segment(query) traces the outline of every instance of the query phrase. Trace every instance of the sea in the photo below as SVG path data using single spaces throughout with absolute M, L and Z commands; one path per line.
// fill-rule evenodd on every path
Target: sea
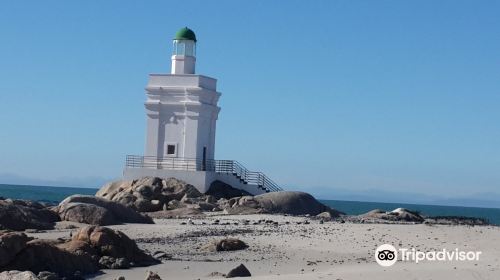
M 400 207 L 420 212 L 424 216 L 459 216 L 481 218 L 488 220 L 491 224 L 500 225 L 500 208 L 488 208 L 472 207 L 450 206 L 427 205 L 417 204 L 393 203 L 355 201 L 330 200 L 319 200 L 324 204 L 350 215 L 358 215 L 376 209 L 390 211 Z M 0 184 L 0 197 L 18 199 L 25 199 L 57 204 L 65 198 L 74 194 L 93 195 L 97 192 L 98 188 L 64 187 L 21 185 Z

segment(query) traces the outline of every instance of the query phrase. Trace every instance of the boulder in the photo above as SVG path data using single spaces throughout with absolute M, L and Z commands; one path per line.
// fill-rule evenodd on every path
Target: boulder
M 213 204 L 217 203 L 217 198 L 211 195 L 206 195 L 205 200 L 206 203 L 210 203 Z
M 146 177 L 136 180 L 129 181 L 125 180 L 120 180 L 112 182 L 106 184 L 102 187 L 100 189 L 96 194 L 96 196 L 105 198 L 111 200 L 115 201 L 115 196 L 120 193 L 131 193 L 134 191 L 133 187 L 137 188 L 142 185 L 158 185 L 162 183 L 160 178 Z
M 213 182 L 212 182 L 208 190 L 205 194 L 207 195 L 211 195 L 217 199 L 223 198 L 228 199 L 235 197 L 248 196 L 252 195 L 251 194 L 243 190 L 237 189 L 223 182 L 217 180 Z
M 198 205 L 200 210 L 205 211 L 212 211 L 218 207 L 218 205 L 210 203 L 205 202 L 201 201 L 203 202 L 198 202 L 197 205 Z
M 180 201 L 174 199 L 168 202 L 168 208 L 164 210 L 170 209 L 170 210 L 179 208 L 182 205 Z
M 187 197 L 192 198 L 199 197 L 203 195 L 203 194 L 199 192 L 197 188 L 192 185 L 180 180 L 173 178 L 168 178 L 167 180 L 163 180 L 162 183 L 163 183 L 161 193 L 169 198 L 180 200 L 183 196 L 187 195 Z
M 117 181 L 104 185 L 96 194 L 96 196 L 108 199 L 122 204 L 132 208 L 140 212 L 153 212 L 161 210 L 170 201 L 175 200 L 179 201 L 184 198 L 186 200 L 203 196 L 195 187 L 180 180 L 173 178 L 169 178 L 165 180 L 155 177 L 145 177 L 140 179 L 128 181 L 124 180 Z
M 158 211 L 162 209 L 163 204 L 158 201 L 160 200 L 151 200 L 142 198 L 138 198 L 134 200 L 133 208 L 135 209 L 139 212 L 151 212 Z
M 38 278 L 42 279 L 53 280 L 59 279 L 41 272 L 47 272 L 55 273 L 59 276 L 73 279 L 79 275 L 89 274 L 97 272 L 101 268 L 108 268 L 115 269 L 127 268 L 131 266 L 138 266 L 156 264 L 160 262 L 138 248 L 135 242 L 119 231 L 97 226 L 89 226 L 79 230 L 69 242 L 62 239 L 52 240 L 37 239 L 26 242 L 23 248 L 13 257 L 9 255 L 5 258 L 7 265 L 0 265 L 0 270 L 18 270 L 22 271 L 29 270 L 35 273 L 39 273 Z M 6 242 L 1 241 L 2 245 L 13 244 L 14 237 L 5 238 Z M 22 240 L 16 242 L 22 244 L 25 240 L 25 235 L 21 233 L 20 237 Z M 11 245 L 9 248 L 20 247 Z M 1 237 L 5 237 L 4 233 Z
M 148 271 L 146 276 L 145 280 L 162 280 L 160 276 L 156 273 L 151 271 Z
M 60 278 L 58 274 L 51 272 L 47 271 L 43 271 L 39 273 L 38 272 L 37 278 L 41 280 L 60 280 Z
M 61 220 L 96 225 L 111 225 L 120 223 L 115 217 L 112 212 L 103 207 L 98 206 L 93 204 L 83 203 L 65 203 L 60 209 L 59 213 Z
M 77 255 L 60 248 L 56 245 L 60 242 L 56 241 L 44 240 L 37 239 L 28 242 L 26 246 L 5 268 L 9 270 L 15 269 L 24 271 L 27 270 L 37 273 L 44 271 L 50 271 L 62 276 L 73 277 L 76 271 L 85 274 L 93 273 L 97 272 L 99 268 L 94 260 L 88 254 Z
M 86 258 L 90 258 L 95 263 L 97 263 L 100 257 L 99 252 L 87 242 L 75 240 L 70 240 L 72 241 L 61 243 L 56 245 L 58 248 L 66 251 L 74 255 L 78 256 L 82 256 Z
M 233 214 L 276 213 L 299 215 L 315 215 L 328 211 L 332 217 L 337 217 L 342 213 L 323 205 L 307 193 L 299 192 L 276 192 L 253 196 L 242 190 L 236 189 L 220 181 L 213 182 L 206 194 L 202 194 L 193 186 L 175 178 L 164 179 L 153 177 L 145 177 L 137 180 L 112 182 L 102 187 L 96 195 L 130 207 L 140 212 L 148 212 L 150 217 L 159 218 L 164 218 L 180 216 L 198 215 L 203 211 L 224 211 L 224 213 Z
M 240 197 L 237 203 L 238 206 L 243 206 L 253 208 L 259 208 L 260 206 L 259 202 L 252 196 L 244 196 Z M 234 208 L 234 205 L 233 206 Z
M 102 256 L 99 260 L 99 265 L 101 268 L 114 269 L 125 269 L 130 267 L 130 264 L 128 260 L 124 258 L 116 258 L 108 256 Z
M 153 257 L 156 259 L 161 260 L 170 260 L 172 259 L 172 255 L 165 253 L 167 252 L 161 251 L 156 251 L 153 253 Z
M 23 200 L 2 199 L 4 200 L 0 200 L 0 229 L 7 229 L 21 231 L 19 230 L 34 229 L 53 229 L 55 224 L 59 219 L 58 215 L 41 204 L 36 202 Z
M 137 205 L 135 203 L 137 199 L 137 197 L 133 195 L 133 192 L 120 192 L 114 196 L 112 201 L 114 201 L 124 205 L 128 207 L 134 208 L 136 210 Z M 104 198 L 108 199 L 109 198 L 103 197 Z
M 397 208 L 390 212 L 390 214 L 395 215 L 397 216 L 399 220 L 402 220 L 410 222 L 418 222 L 420 223 L 424 221 L 424 219 L 418 212 L 409 210 L 404 208 Z
M 115 258 L 125 258 L 130 263 L 132 263 L 137 266 L 145 266 L 158 263 L 158 261 L 151 256 L 145 253 L 137 247 L 136 243 L 123 233 L 109 228 L 97 226 L 88 226 L 81 229 L 72 237 L 72 242 L 81 241 L 89 244 L 102 256 L 109 256 Z
M 233 269 L 229 271 L 227 275 L 226 274 L 226 278 L 243 277 L 251 277 L 251 274 L 247 268 L 242 264 L 240 264 L 240 265 Z
M 239 197 L 234 197 L 227 200 L 227 204 L 230 208 L 231 207 L 235 206 L 238 202 L 239 201 Z
M 4 271 L 0 273 L 0 280 L 41 280 L 35 274 L 30 271 L 22 271 L 13 270 L 9 271 Z
M 31 240 L 33 240 L 23 233 L 13 232 L 7 232 L 5 233 L 0 233 L 0 267 L 7 265 L 10 261 L 14 259 L 17 254 L 26 247 L 26 243 Z
M 67 198 L 60 203 L 58 207 L 58 212 L 62 220 L 97 225 L 108 225 L 126 223 L 144 223 L 148 224 L 153 223 L 152 219 L 142 215 L 134 210 L 119 203 L 102 198 L 85 195 L 74 195 Z
M 248 248 L 248 245 L 244 242 L 238 239 L 234 238 L 225 238 L 225 239 L 213 241 L 201 247 L 202 250 L 207 251 L 215 252 L 218 251 L 229 251 L 242 250 Z
M 158 186 L 158 184 L 153 184 L 155 185 L 139 185 L 134 191 L 138 192 L 140 196 L 151 199 L 155 193 L 154 188 Z
M 235 197 L 237 198 L 232 198 L 228 199 L 222 198 L 217 201 L 219 208 L 224 209 L 230 208 L 231 207 L 236 205 L 234 204 L 237 204 L 239 197 Z
M 388 212 L 379 209 L 375 209 L 368 212 L 359 216 L 363 221 L 370 220 L 383 220 L 395 222 L 412 222 L 421 223 L 425 220 L 419 213 L 409 210 L 402 208 L 397 208 L 392 211 Z
M 183 204 L 191 204 L 195 202 L 193 199 L 188 196 L 188 194 L 186 194 L 181 198 L 180 202 Z
M 305 192 L 291 191 L 282 191 L 278 192 L 274 192 L 258 195 L 253 198 L 259 203 L 259 207 L 269 213 L 276 213 L 298 215 L 316 215 L 326 211 L 331 213 L 332 217 L 337 217 L 342 213 L 322 204 L 311 195 Z
M 331 220 L 333 218 L 331 213 L 327 211 L 321 213 L 316 215 L 316 217 L 324 220 Z

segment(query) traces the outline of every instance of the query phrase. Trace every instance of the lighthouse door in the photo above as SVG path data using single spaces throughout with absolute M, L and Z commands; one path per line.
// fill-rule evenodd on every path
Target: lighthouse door
M 206 171 L 206 147 L 203 147 L 202 162 L 202 171 Z

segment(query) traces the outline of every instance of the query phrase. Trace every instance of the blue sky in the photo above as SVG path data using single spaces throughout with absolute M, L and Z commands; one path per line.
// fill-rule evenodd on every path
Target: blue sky
M 477 193 L 500 193 L 500 3 L 496 1 L 131 1 L 4 1 L 0 13 L 0 172 L 5 178 L 17 176 L 40 180 L 67 180 L 89 185 L 121 176 L 125 154 L 143 154 L 145 134 L 144 91 L 148 73 L 170 72 L 171 38 L 180 27 L 188 26 L 196 32 L 198 39 L 197 73 L 217 78 L 222 97 L 217 132 L 216 158 L 237 159 L 251 169 L 262 170 L 281 185 L 304 190 L 318 190 L 335 199 L 334 189 L 399 191 L 445 196 L 467 196 Z

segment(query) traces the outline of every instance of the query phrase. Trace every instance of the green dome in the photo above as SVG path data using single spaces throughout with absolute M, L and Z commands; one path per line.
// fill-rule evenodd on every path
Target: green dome
M 196 42 L 196 36 L 194 32 L 190 29 L 186 27 L 183 28 L 176 32 L 174 40 L 191 40 Z

